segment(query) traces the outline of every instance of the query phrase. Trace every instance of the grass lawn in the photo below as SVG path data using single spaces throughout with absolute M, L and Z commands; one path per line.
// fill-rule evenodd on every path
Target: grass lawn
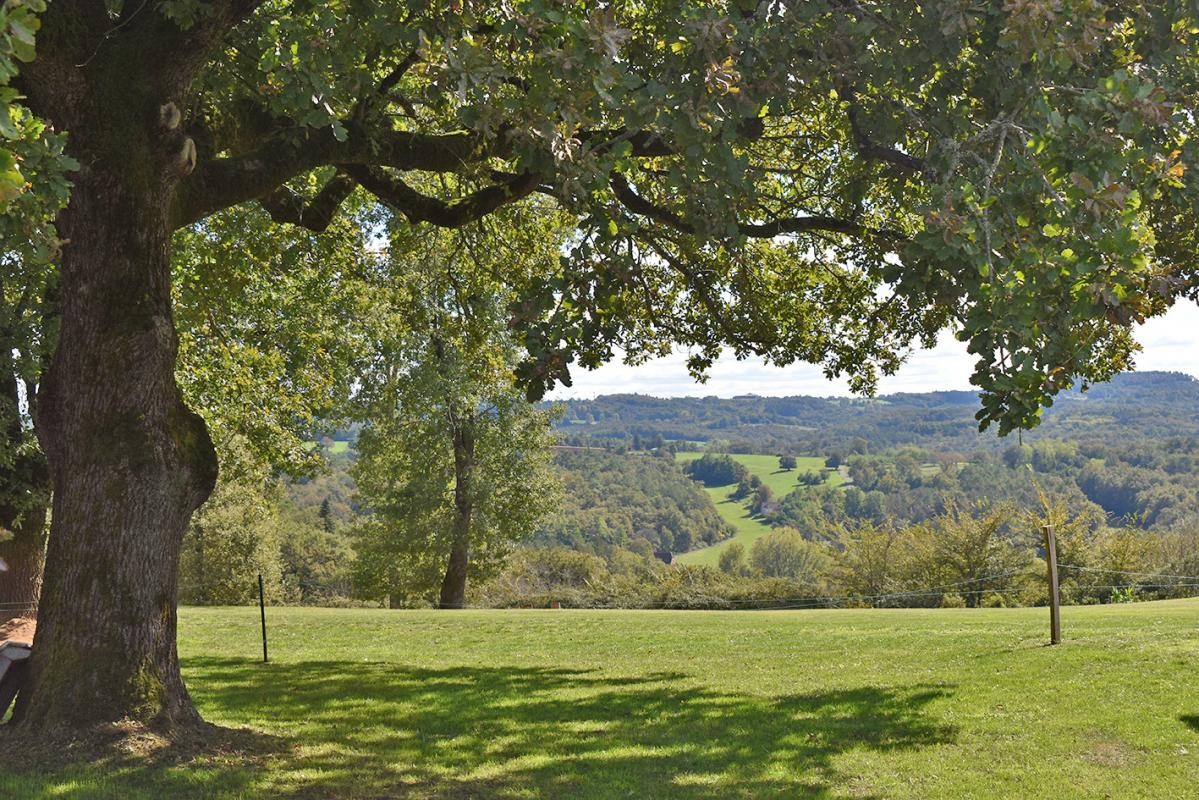
M 50 775 L 28 774 L 0 760 L 0 797 L 61 798 L 580 798 L 1173 798 L 1194 797 L 1199 778 L 1199 600 L 1064 609 L 1065 644 L 1048 648 L 1045 609 L 750 612 L 271 610 L 272 664 L 258 664 L 257 609 L 182 609 L 180 648 L 187 680 L 201 711 L 212 722 L 254 729 L 267 750 L 252 759 L 230 753 L 192 761 L 86 765 Z
M 730 499 L 730 495 L 736 488 L 735 484 L 721 487 L 704 487 L 720 515 L 736 532 L 734 536 L 717 544 L 675 556 L 675 561 L 682 564 L 717 566 L 720 555 L 730 543 L 737 542 L 744 546 L 748 552 L 754 541 L 770 532 L 772 528 L 749 514 L 749 499 L 738 501 Z M 772 490 L 777 498 L 781 498 L 799 486 L 798 477 L 806 471 L 823 472 L 825 459 L 811 456 L 797 457 L 797 469 L 790 471 L 779 470 L 778 456 L 731 454 L 732 458 L 742 464 Z M 826 485 L 836 486 L 844 483 L 844 478 L 837 470 L 824 473 Z M 703 452 L 689 451 L 677 453 L 677 460 L 684 463 L 701 457 Z

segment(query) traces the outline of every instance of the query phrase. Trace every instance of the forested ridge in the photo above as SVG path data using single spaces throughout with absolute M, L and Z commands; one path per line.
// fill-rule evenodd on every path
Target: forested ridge
M 890 446 L 913 445 L 943 449 L 1004 448 L 1011 439 L 979 432 L 976 417 L 978 394 L 967 391 L 892 394 L 874 398 L 768 397 L 764 396 L 659 398 L 642 395 L 608 395 L 589 400 L 563 400 L 566 409 L 559 426 L 567 442 L 611 438 L 631 441 L 634 436 L 709 442 L 716 439 L 733 452 L 769 452 L 780 447 L 803 450 L 836 450 L 857 437 L 866 438 L 875 450 Z M 1183 373 L 1149 372 L 1120 374 L 1108 383 L 1062 393 L 1043 414 L 1041 425 L 1021 435 L 1025 441 L 1057 437 L 1085 439 L 1111 437 L 1164 438 L 1199 435 L 1199 381 Z

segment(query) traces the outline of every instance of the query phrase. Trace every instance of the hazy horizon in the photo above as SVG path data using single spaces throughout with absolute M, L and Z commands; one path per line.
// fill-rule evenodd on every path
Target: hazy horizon
M 677 352 L 639 366 L 611 363 L 592 371 L 572 369 L 573 387 L 558 387 L 546 397 L 552 400 L 585 399 L 614 394 L 639 394 L 663 398 L 678 397 L 792 396 L 853 397 L 844 380 L 827 380 L 820 368 L 802 363 L 783 368 L 764 365 L 759 358 L 738 361 L 730 355 L 720 359 L 710 371 L 707 383 L 696 383 L 685 371 L 686 352 Z M 1199 354 L 1195 353 L 1196 333 L 1199 329 L 1199 306 L 1182 300 L 1163 316 L 1152 319 L 1134 331 L 1144 350 L 1136 356 L 1136 372 L 1181 372 L 1199 378 Z M 944 333 L 935 348 L 915 351 L 895 375 L 881 378 L 877 395 L 978 390 L 968 383 L 975 359 L 967 353 L 965 344 Z

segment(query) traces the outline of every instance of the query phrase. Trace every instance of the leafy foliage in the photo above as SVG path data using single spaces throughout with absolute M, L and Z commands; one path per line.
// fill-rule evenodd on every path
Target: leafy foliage
M 275 220 L 318 229 L 330 224 L 357 184 L 412 221 L 459 227 L 538 194 L 553 196 L 578 225 L 563 266 L 534 276 L 514 308 L 528 357 L 520 373 L 534 395 L 622 352 L 634 363 L 678 344 L 691 346 L 690 367 L 700 375 L 724 346 L 780 364 L 809 360 L 865 391 L 898 366 L 909 347 L 952 327 L 978 357 L 974 379 L 984 400 L 977 420 L 1005 431 L 1036 425 L 1042 408 L 1076 380 L 1104 380 L 1132 363 L 1131 326 L 1194 291 L 1193 186 L 1183 178 L 1195 158 L 1196 16 L 1184 0 L 1105 5 L 1090 0 L 922 4 L 633 3 L 601 9 L 546 0 L 440 5 L 413 0 L 370 9 L 332 5 L 159 3 L 143 18 L 120 3 L 109 4 L 110 38 L 133 41 L 164 19 L 208 48 L 188 62 L 203 65 L 184 92 L 195 99 L 183 123 L 198 152 L 198 168 L 180 184 L 174 218 L 181 227 L 248 200 L 259 200 Z M 62 33 L 33 65 L 60 63 L 79 42 L 51 6 L 46 19 Z M 23 58 L 32 18 L 12 3 L 7 35 Z
M 18 104 L 20 93 L 9 85 L 18 72 L 20 62 L 33 61 L 35 50 L 35 36 L 40 26 L 38 15 L 46 9 L 45 0 L 11 0 L 0 6 L 0 209 L 9 214 L 8 204 L 24 191 L 31 176 L 24 175 L 21 166 L 21 148 L 8 149 L 12 141 L 26 143 L 37 136 L 31 136 L 30 126 L 36 124 L 30 119 L 28 111 Z
M 727 455 L 707 453 L 698 459 L 687 463 L 684 470 L 693 478 L 702 482 L 705 486 L 714 487 L 738 483 L 748 477 L 748 472 L 744 466 Z
M 243 477 L 222 481 L 215 492 L 193 519 L 184 541 L 180 567 L 180 602 L 203 605 L 238 605 L 256 601 L 258 592 L 257 575 L 262 574 L 267 598 L 274 604 L 291 598 L 285 589 L 281 542 L 284 532 L 275 497 L 261 483 Z
M 750 553 L 750 564 L 764 576 L 775 578 L 788 578 L 815 583 L 817 577 L 825 568 L 826 555 L 818 547 L 807 541 L 796 530 L 783 528 L 770 533 L 754 542 Z
M 372 512 L 359 531 L 355 581 L 358 592 L 367 597 L 389 596 L 396 602 L 425 599 L 444 574 L 448 583 L 457 551 L 470 560 L 467 574 L 477 578 L 495 570 L 515 542 L 531 534 L 555 494 L 548 466 L 551 414 L 529 404 L 515 386 L 512 371 L 519 353 L 506 330 L 504 291 L 492 278 L 497 260 L 510 256 L 501 249 L 481 250 L 477 229 L 427 236 L 414 247 L 408 233 L 394 238 L 389 271 L 394 282 L 391 308 L 405 324 L 385 329 L 377 341 L 378 354 L 359 391 L 365 425 L 358 440 L 359 457 L 352 470 L 361 500 Z M 524 254 L 523 267 L 532 270 L 555 248 L 552 236 Z
M 725 539 L 732 533 L 716 513 L 709 499 L 682 471 L 671 456 L 649 456 L 638 454 L 615 454 L 592 450 L 575 452 L 559 451 L 553 460 L 562 480 L 561 504 L 541 525 L 530 542 L 542 545 L 559 544 L 581 550 L 605 553 L 615 546 L 640 551 L 658 550 L 678 553 Z
M 262 210 L 243 206 L 211 217 L 205 224 L 176 234 L 174 266 L 175 313 L 180 333 L 178 380 L 188 402 L 209 424 L 227 470 L 247 469 L 248 465 L 231 462 L 222 442 L 236 436 L 247 445 L 243 457 L 298 475 L 320 469 L 321 455 L 305 445 L 318 428 L 349 417 L 353 383 L 371 356 L 378 333 L 388 322 L 380 313 L 383 276 L 377 266 L 378 255 L 370 246 L 369 226 L 378 221 L 364 208 L 358 218 L 340 220 L 321 235 L 294 226 L 275 231 Z

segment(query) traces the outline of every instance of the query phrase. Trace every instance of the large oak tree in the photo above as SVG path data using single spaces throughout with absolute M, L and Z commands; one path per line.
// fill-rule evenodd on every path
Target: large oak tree
M 18 728 L 33 731 L 124 718 L 187 725 L 198 718 L 180 677 L 175 646 L 175 576 L 181 538 L 190 515 L 211 491 L 218 468 L 209 434 L 176 385 L 171 278 L 171 234 L 226 208 L 257 201 L 277 222 L 321 230 L 360 186 L 410 221 L 457 227 L 540 192 L 578 217 L 579 233 L 564 266 L 514 309 L 530 358 L 520 374 L 534 393 L 623 349 L 635 359 L 679 342 L 693 347 L 692 367 L 701 371 L 723 344 L 782 363 L 809 360 L 870 389 L 879 370 L 894 370 L 909 344 L 954 325 L 977 355 L 982 421 L 1007 429 L 1034 424 L 1040 408 L 1077 377 L 1102 379 L 1131 362 L 1129 326 L 1193 289 L 1194 197 L 1186 171 L 1193 157 L 1197 16 L 1192 3 L 1079 0 L 931 0 L 918 6 L 853 0 L 587 3 L 552 0 L 409 2 L 250 0 L 55 0 L 41 18 L 36 57 L 15 80 L 32 112 L 69 136 L 67 153 L 78 162 L 68 206 L 57 218 L 57 344 L 37 393 L 38 430 L 54 486 L 52 526 L 31 682 L 18 703 Z

